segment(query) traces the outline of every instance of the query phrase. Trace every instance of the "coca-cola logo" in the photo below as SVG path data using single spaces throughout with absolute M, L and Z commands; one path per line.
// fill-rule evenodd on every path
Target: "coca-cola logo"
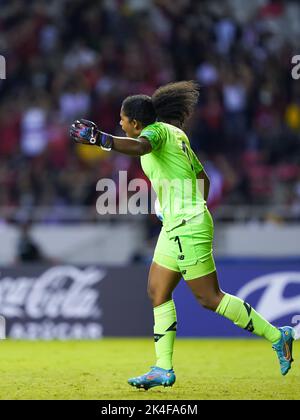
M 91 267 L 83 269 L 72 266 L 59 266 L 48 269 L 37 277 L 17 277 L 19 278 L 6 277 L 0 278 L 0 313 L 7 318 L 26 318 L 35 319 L 46 318 L 53 319 L 57 318 L 72 319 L 94 319 L 99 318 L 101 314 L 98 302 L 100 294 L 99 285 L 105 276 L 107 272 L 98 268 Z

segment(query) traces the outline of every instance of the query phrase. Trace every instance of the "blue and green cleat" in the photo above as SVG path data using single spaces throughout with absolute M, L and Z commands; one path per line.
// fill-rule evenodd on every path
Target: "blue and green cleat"
M 154 366 L 149 372 L 141 376 L 129 379 L 128 384 L 137 388 L 147 390 L 154 387 L 158 386 L 171 387 L 175 383 L 176 379 L 173 369 L 167 370 Z
M 271 347 L 276 351 L 279 361 L 280 365 L 281 373 L 284 377 L 288 373 L 291 368 L 291 365 L 293 361 L 292 354 L 294 337 L 295 333 L 293 327 L 283 327 L 278 329 L 281 333 L 281 339 Z

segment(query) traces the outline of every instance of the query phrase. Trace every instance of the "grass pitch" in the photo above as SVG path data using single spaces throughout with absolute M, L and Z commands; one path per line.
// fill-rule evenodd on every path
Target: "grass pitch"
M 127 378 L 145 373 L 154 362 L 154 346 L 150 337 L 149 339 L 104 339 L 99 341 L 79 342 L 37 342 L 5 341 L 0 342 L 1 361 L 0 366 L 0 399 L 5 400 L 29 399 L 40 400 L 52 399 L 73 400 L 77 399 L 116 400 L 156 400 L 255 399 L 300 399 L 300 347 L 298 342 L 295 343 L 294 362 L 291 372 L 284 378 L 280 375 L 277 357 L 267 342 L 260 340 L 183 340 L 177 339 L 174 357 L 174 363 L 177 380 L 173 388 L 155 388 L 149 391 L 137 390 L 127 385 Z

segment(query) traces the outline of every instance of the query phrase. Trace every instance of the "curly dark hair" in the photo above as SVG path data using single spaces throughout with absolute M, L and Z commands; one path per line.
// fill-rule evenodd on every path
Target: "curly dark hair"
M 159 121 L 169 122 L 172 121 L 178 121 L 182 126 L 191 115 L 194 108 L 198 101 L 200 87 L 195 81 L 182 81 L 180 82 L 170 83 L 157 89 L 152 96 L 152 102 Z
M 135 119 L 140 122 L 141 122 L 144 127 L 157 121 L 160 121 L 168 123 L 176 123 L 180 126 L 183 126 L 192 113 L 194 108 L 198 101 L 200 86 L 194 81 L 182 81 L 180 82 L 170 83 L 157 89 L 151 97 L 144 95 L 136 95 L 127 97 L 122 104 L 123 113 L 131 120 Z
M 123 111 L 130 121 L 135 120 L 139 121 L 144 127 L 156 121 L 157 117 L 152 101 L 150 97 L 146 95 L 135 95 L 127 97 L 123 102 L 122 107 Z

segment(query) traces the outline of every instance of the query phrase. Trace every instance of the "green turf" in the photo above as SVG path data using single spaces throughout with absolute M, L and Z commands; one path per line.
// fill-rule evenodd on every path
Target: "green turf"
M 276 356 L 267 342 L 258 340 L 223 340 L 177 340 L 174 358 L 177 381 L 173 388 L 155 388 L 146 392 L 132 388 L 127 383 L 127 378 L 144 373 L 153 363 L 153 344 L 151 339 L 105 339 L 100 341 L 80 342 L 32 342 L 4 341 L 0 342 L 1 363 L 0 368 L 0 399 L 117 399 L 141 400 L 150 399 L 158 400 L 169 399 L 199 400 L 206 399 L 300 399 L 300 345 L 296 342 L 294 355 L 295 361 L 292 371 L 285 377 L 281 377 Z

